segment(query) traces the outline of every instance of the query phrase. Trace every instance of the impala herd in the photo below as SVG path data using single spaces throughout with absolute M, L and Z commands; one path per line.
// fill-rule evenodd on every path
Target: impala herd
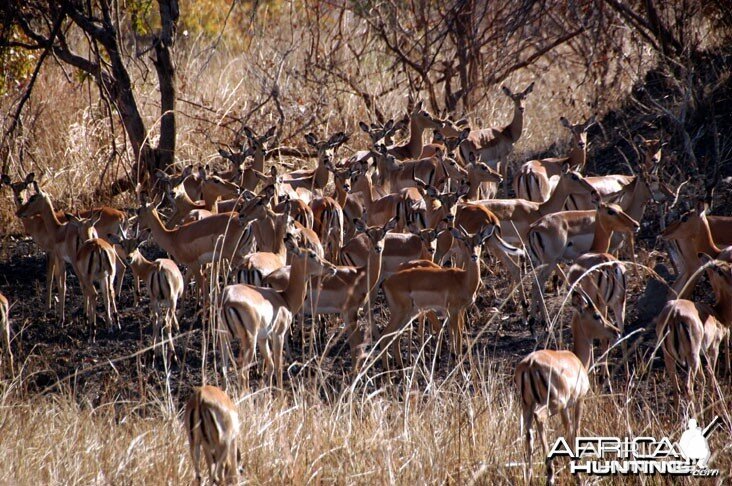
M 319 141 L 313 133 L 304 136 L 317 157 L 316 169 L 285 172 L 264 165 L 277 130 L 274 126 L 261 136 L 244 127 L 239 151 L 219 150 L 229 165 L 225 171 L 188 167 L 180 173 L 156 173 L 134 216 L 105 206 L 75 215 L 58 212 L 32 172 L 18 182 L 3 174 L 2 185 L 10 188 L 24 229 L 47 255 L 46 300 L 50 309 L 57 289 L 56 312 L 61 325 L 65 324 L 66 264 L 70 264 L 81 285 L 91 340 L 96 338 L 97 294 L 101 292 L 108 331 L 120 326 L 116 302 L 127 267 L 132 271 L 135 305 L 139 302 L 139 281 L 143 280 L 149 297 L 155 346 L 175 358 L 174 338 L 184 297 L 196 309 L 214 305 L 217 315 L 202 314 L 205 322 L 239 343 L 237 361 L 241 390 L 248 390 L 250 370 L 255 367 L 258 348 L 264 363 L 264 383 L 283 388 L 284 360 L 290 359 L 288 336 L 296 319 L 304 335 L 304 316 L 338 315 L 350 350 L 354 376 L 367 371 L 380 356 L 387 372 L 392 357 L 401 370 L 404 366 L 400 337 L 416 317 L 424 344 L 424 319 L 429 319 L 431 332 L 448 331 L 451 355 L 461 356 L 468 313 L 482 284 L 483 248 L 507 271 L 511 291 L 505 299 L 517 298 L 533 336 L 538 320 L 548 327 L 551 317 L 544 300 L 545 285 L 556 270 L 571 287 L 573 350 L 538 350 L 519 362 L 513 377 L 520 396 L 530 476 L 532 449 L 532 423 L 536 423 L 545 455 L 548 447 L 544 427 L 548 417 L 559 413 L 570 438 L 579 432 L 583 400 L 592 386 L 588 374 L 595 339 L 606 349 L 624 332 L 626 305 L 626 265 L 616 257 L 620 248 L 634 256 L 633 235 L 639 228 L 646 204 L 675 196 L 660 178 L 661 148 L 657 140 L 644 141 L 633 175 L 584 176 L 588 149 L 587 131 L 596 121 L 573 124 L 562 116 L 559 123 L 571 133 L 571 147 L 566 157 L 527 161 L 516 172 L 512 186 L 517 198 L 496 199 L 501 183 L 508 194 L 508 156 L 521 135 L 525 100 L 533 85 L 516 94 L 504 87 L 515 108 L 508 126 L 473 131 L 465 123 L 438 119 L 418 104 L 409 112 L 409 139 L 403 144 L 392 143 L 398 124 L 360 124 L 372 145 L 340 161 L 335 154 L 349 138 L 343 131 Z M 656 321 L 656 333 L 676 398 L 689 400 L 704 359 L 713 380 L 718 353 L 729 340 L 732 312 L 732 240 L 731 218 L 706 216 L 707 207 L 700 203 L 662 231 L 678 276 L 672 287 L 676 298 L 667 302 Z M 240 424 L 235 404 L 218 387 L 197 387 L 186 407 L 185 421 L 198 480 L 201 448 L 214 481 L 238 478 L 236 439 Z M 14 370 L 8 299 L 0 293 L 0 323 L 2 327 L 2 369 Z M 687 300 L 700 269 L 706 269 L 714 294 L 714 305 Z M 389 315 L 383 330 L 373 318 L 364 319 L 382 290 Z M 171 257 L 147 260 L 139 246 L 150 239 Z M 224 263 L 224 278 L 210 271 L 211 265 Z M 208 291 L 220 281 L 225 285 L 219 296 Z M 554 482 L 553 465 L 547 460 L 548 481 Z M 424 131 L 432 131 L 432 142 L 423 144 Z M 569 263 L 566 275 L 559 265 Z

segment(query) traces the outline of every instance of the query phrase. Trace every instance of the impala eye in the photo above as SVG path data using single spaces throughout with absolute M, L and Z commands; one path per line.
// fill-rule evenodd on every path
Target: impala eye
M 576 174 L 572 174 L 572 179 L 576 181 L 578 180 L 578 176 Z
M 595 320 L 599 320 L 601 319 L 601 315 L 597 312 L 595 312 L 594 314 L 593 312 L 593 317 Z
M 617 211 L 611 208 L 607 211 L 609 215 L 613 216 L 617 215 Z

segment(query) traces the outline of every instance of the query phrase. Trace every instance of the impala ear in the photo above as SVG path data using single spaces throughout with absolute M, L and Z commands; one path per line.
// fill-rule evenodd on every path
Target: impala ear
M 27 174 L 24 181 L 26 184 L 30 184 L 34 182 L 35 182 L 35 173 L 33 172 L 31 172 Z
M 532 82 L 522 93 L 522 97 L 524 97 L 533 91 L 534 86 L 535 82 Z
M 2 174 L 0 177 L 0 185 L 3 184 L 9 185 L 11 184 L 11 180 L 9 176 L 6 174 Z
M 368 125 L 364 122 L 363 121 L 359 121 L 359 126 L 363 132 L 370 133 L 370 129 Z
M 503 93 L 507 96 L 512 97 L 512 93 L 510 89 L 508 87 L 504 86 L 502 86 L 501 89 Z
M 481 232 L 479 240 L 479 244 L 481 244 L 486 240 L 493 236 L 493 235 L 496 230 L 496 226 L 492 224 L 486 226 Z
M 358 232 L 364 232 L 368 229 L 367 228 L 366 224 L 361 219 L 355 218 L 354 217 L 353 222 L 355 227 Z M 364 217 L 365 219 L 365 214 Z
M 277 128 L 277 125 L 271 126 L 262 138 L 266 140 L 268 140 L 274 136 L 276 132 Z
M 576 287 L 572 294 L 571 299 L 572 305 L 577 308 L 581 308 L 590 307 L 591 303 L 585 292 Z
M 305 135 L 306 142 L 310 145 L 317 148 L 317 140 L 314 134 L 312 132 Z
M 384 130 L 386 134 L 394 129 L 394 123 L 395 125 L 394 119 L 389 119 L 384 126 Z
M 562 126 L 566 128 L 571 129 L 572 127 L 571 123 L 563 116 L 559 118 L 559 120 Z
M 570 161 L 565 161 L 564 163 L 563 161 L 561 168 L 562 174 L 568 174 L 571 170 L 571 166 L 569 162 Z
M 389 220 L 383 228 L 385 232 L 387 232 L 394 229 L 397 226 L 399 219 L 397 215 Z
M 67 221 L 72 223 L 76 223 L 77 224 L 81 222 L 81 220 L 76 216 L 70 213 L 66 212 L 64 212 L 64 215 Z
M 459 140 L 461 144 L 461 142 L 467 139 L 470 133 L 470 128 L 464 128 L 460 133 L 458 137 L 458 141 Z

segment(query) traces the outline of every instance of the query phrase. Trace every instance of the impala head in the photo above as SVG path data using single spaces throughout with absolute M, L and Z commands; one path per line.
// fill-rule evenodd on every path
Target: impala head
M 25 193 L 29 185 L 35 184 L 35 176 L 34 172 L 31 172 L 21 181 L 13 183 L 11 179 L 8 175 L 4 174 L 0 177 L 0 186 L 5 185 L 9 186 L 12 190 L 15 203 L 18 208 L 22 206 L 26 202 Z
M 470 128 L 465 128 L 460 131 L 454 136 L 446 136 L 439 130 L 435 130 L 433 133 L 433 141 L 435 142 L 442 143 L 446 149 L 446 157 L 453 158 L 456 156 L 456 152 L 462 142 L 466 140 L 470 133 Z
M 437 129 L 442 128 L 443 122 L 430 114 L 423 107 L 423 102 L 419 101 L 414 106 L 410 114 L 410 119 L 412 123 L 415 123 L 419 126 L 425 129 Z
M 249 126 L 243 126 L 242 131 L 249 141 L 250 143 L 250 150 L 252 154 L 258 151 L 262 152 L 266 152 L 268 142 L 274 138 L 277 127 L 276 125 L 269 128 L 265 134 L 261 136 L 257 136 Z
M 499 184 L 501 183 L 503 179 L 499 172 L 495 171 L 486 164 L 482 162 L 472 163 L 468 169 L 475 179 L 480 182 L 491 182 Z
M 650 194 L 654 201 L 661 202 L 675 198 L 675 194 L 661 178 L 660 174 L 661 160 L 662 153 L 660 140 L 644 140 L 642 150 L 644 160 L 638 169 L 638 175 Z
M 578 170 L 573 170 L 569 163 L 565 162 L 562 166 L 562 172 L 556 187 L 554 191 L 563 191 L 562 194 L 570 195 L 573 194 L 579 195 L 594 194 L 599 198 L 595 189 L 590 183 L 586 181 L 583 175 Z
M 334 276 L 337 271 L 336 266 L 318 256 L 313 250 L 300 248 L 292 235 L 286 233 L 284 240 L 285 245 L 290 253 L 291 253 L 297 258 L 304 259 L 305 265 L 305 273 L 306 277 L 319 276 Z
M 439 120 L 442 124 L 442 126 L 439 130 L 440 135 L 442 136 L 443 140 L 439 141 L 433 138 L 432 142 L 444 143 L 445 138 L 446 139 L 456 138 L 460 136 L 463 131 L 467 130 L 468 134 L 470 132 L 469 123 L 466 118 L 461 119 L 454 122 L 448 118 Z
M 138 228 L 141 230 L 146 230 L 150 229 L 154 218 L 159 218 L 157 211 L 157 207 L 161 204 L 158 202 L 148 203 L 147 199 L 143 198 L 141 205 L 137 210 L 138 224 Z
M 600 202 L 597 208 L 597 215 L 596 224 L 600 224 L 607 230 L 623 233 L 635 233 L 640 227 L 639 223 L 624 212 L 621 207 L 615 204 Z
M 705 234 L 708 230 L 708 223 L 706 219 L 706 213 L 708 210 L 708 204 L 700 202 L 696 208 L 685 213 L 677 220 L 667 226 L 665 230 L 661 233 L 660 237 L 665 240 L 677 240 L 694 239 L 701 234 Z
M 698 256 L 702 264 L 707 266 L 707 273 L 714 289 L 721 289 L 725 288 L 732 292 L 732 266 L 731 262 L 714 259 L 706 253 L 700 252 Z
M 393 217 L 383 226 L 376 225 L 378 226 L 367 227 L 363 221 L 359 219 L 354 219 L 353 221 L 356 228 L 359 233 L 365 233 L 369 239 L 372 246 L 377 253 L 383 252 L 383 241 L 387 233 L 396 227 L 398 223 L 398 217 Z
M 240 189 L 238 185 L 232 182 L 224 180 L 216 174 L 209 176 L 203 171 L 201 176 L 202 178 L 202 192 L 210 194 L 220 197 L 223 199 L 234 198 L 240 196 Z
M 599 311 L 595 305 L 582 290 L 575 290 L 572 295 L 572 304 L 577 313 L 576 318 L 576 322 L 581 328 L 586 337 L 591 340 L 598 339 L 605 339 L 614 340 L 620 337 L 621 333 L 620 329 L 614 325 L 606 318 Z
M 489 224 L 484 227 L 481 231 L 473 235 L 469 234 L 463 229 L 460 227 L 451 229 L 451 233 L 454 238 L 462 242 L 470 255 L 471 260 L 475 262 L 480 258 L 480 249 L 483 243 L 484 242 L 495 235 L 496 226 Z
M 526 89 L 521 92 L 514 94 L 507 86 L 502 86 L 502 90 L 504 94 L 510 98 L 514 103 L 515 108 L 523 113 L 524 109 L 522 102 L 527 96 L 527 95 L 533 91 L 534 83 L 533 81 Z
M 435 242 L 438 236 L 438 231 L 432 228 L 419 228 L 413 224 L 408 225 L 408 230 L 413 234 L 419 237 L 423 245 L 432 256 L 436 250 L 435 246 Z
M 363 122 L 359 122 L 359 126 L 370 138 L 372 146 L 376 146 L 379 143 L 387 143 L 391 138 L 398 128 L 393 119 L 389 119 L 383 126 L 373 123 L 370 126 Z
M 99 220 L 101 215 L 98 214 L 90 218 L 79 218 L 74 215 L 69 213 L 64 214 L 69 225 L 75 229 L 79 238 L 84 241 L 94 238 L 98 238 L 99 236 L 95 227 Z
M 36 194 L 34 194 L 16 211 L 16 215 L 21 218 L 31 217 L 40 214 L 46 210 L 50 210 L 52 203 L 49 196 L 45 193 L 39 190 L 36 184 Z
M 592 126 L 597 122 L 594 114 L 588 121 L 584 123 L 572 124 L 569 120 L 564 117 L 560 117 L 560 123 L 571 132 L 573 145 L 581 150 L 585 150 L 587 146 L 587 132 L 591 126 Z
M 335 150 L 348 140 L 348 136 L 343 132 L 338 132 L 333 135 L 326 141 L 319 141 L 313 133 L 309 133 L 305 135 L 306 142 L 317 150 L 317 153 L 319 164 L 325 164 L 330 161 L 332 161 Z

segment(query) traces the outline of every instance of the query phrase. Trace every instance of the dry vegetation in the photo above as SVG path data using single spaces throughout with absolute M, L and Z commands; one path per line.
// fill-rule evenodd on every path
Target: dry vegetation
M 181 0 L 181 21 L 174 53 L 177 81 L 175 165 L 212 164 L 225 167 L 216 150 L 232 142 L 243 124 L 262 130 L 279 123 L 279 145 L 304 148 L 303 133 L 330 134 L 339 129 L 353 134 L 341 156 L 366 147 L 368 138 L 357 128 L 359 120 L 401 118 L 413 96 L 427 99 L 432 112 L 470 119 L 473 126 L 505 125 L 512 115 L 509 99 L 499 93 L 501 84 L 518 88 L 537 81 L 526 103 L 524 131 L 512 157 L 522 161 L 538 154 L 562 154 L 569 143 L 558 117 L 581 121 L 596 113 L 602 122 L 591 134 L 591 157 L 602 150 L 602 158 L 588 166 L 600 173 L 625 166 L 614 150 L 627 132 L 662 133 L 679 165 L 667 177 L 677 183 L 687 178 L 684 147 L 673 124 L 629 97 L 631 89 L 647 82 L 649 70 L 673 71 L 637 30 L 607 12 L 609 2 L 578 2 L 607 14 L 604 25 L 593 16 L 589 32 L 572 38 L 493 82 L 486 82 L 490 69 L 509 71 L 501 59 L 485 55 L 472 99 L 447 111 L 444 84 L 438 83 L 440 63 L 428 67 L 434 91 L 379 41 L 377 24 L 368 24 L 353 11 L 322 2 L 238 2 Z M 429 359 L 410 369 L 413 380 L 396 387 L 383 386 L 376 366 L 371 378 L 349 388 L 348 364 L 335 352 L 293 368 L 284 393 L 261 389 L 240 399 L 242 475 L 251 483 L 424 484 L 446 483 L 515 484 L 521 481 L 522 441 L 512 377 L 514 364 L 535 346 L 514 307 L 504 307 L 484 288 L 468 325 L 475 352 L 457 369 L 444 365 L 433 375 Z M 0 381 L 0 484 L 174 484 L 191 482 L 193 474 L 178 412 L 190 388 L 203 379 L 226 385 L 217 357 L 203 340 L 199 321 L 188 308 L 180 342 L 191 349 L 190 370 L 165 371 L 140 360 L 137 323 L 150 335 L 145 311 L 131 309 L 131 297 L 119 305 L 129 329 L 123 345 L 112 344 L 113 336 L 85 355 L 82 316 L 75 316 L 71 329 L 56 329 L 54 320 L 43 314 L 43 268 L 37 253 L 15 242 L 22 230 L 7 192 L 0 199 L 0 289 L 16 303 L 11 311 L 19 352 L 17 377 Z M 121 122 L 90 76 L 51 56 L 43 65 L 15 131 L 8 133 L 12 114 L 27 85 L 38 51 L 18 62 L 29 64 L 3 73 L 0 108 L 7 116 L 3 124 L 3 168 L 14 177 L 34 171 L 59 208 L 79 209 L 102 203 L 131 209 L 138 204 L 131 191 L 113 196 L 110 185 L 135 173 L 135 156 Z M 585 435 L 648 435 L 678 437 L 682 424 L 670 405 L 664 376 L 648 336 L 633 364 L 631 379 L 615 376 L 612 393 L 597 385 L 585 412 Z M 149 2 L 118 2 L 125 7 L 122 41 L 138 104 L 153 142 L 159 139 L 160 101 L 158 82 L 146 49 L 157 17 Z M 712 395 L 702 423 L 717 414 L 725 415 L 727 425 L 711 439 L 712 463 L 728 482 L 732 471 L 732 393 L 728 374 L 719 393 Z M 723 57 L 729 64 L 729 38 L 716 31 L 715 16 L 693 18 L 698 50 L 724 47 Z M 547 42 L 572 30 L 572 13 L 561 9 L 562 2 L 543 2 L 552 19 L 566 19 L 567 26 L 546 26 Z M 716 171 L 726 176 L 732 144 L 723 136 L 716 149 Z M 80 53 L 94 54 L 83 35 L 73 30 L 66 35 Z M 675 115 L 683 116 L 683 85 L 666 101 Z M 510 33 L 509 42 L 538 42 L 528 26 Z M 709 157 L 699 156 L 698 172 L 714 172 Z M 630 313 L 644 289 L 634 279 Z M 141 26 L 130 28 L 132 7 L 140 8 Z M 659 223 L 656 208 L 650 209 L 653 220 L 643 231 L 654 232 Z M 696 148 L 711 135 L 690 130 Z M 489 281 L 504 296 L 505 276 Z M 729 74 L 715 78 L 729 95 Z M 283 158 L 294 165 L 312 165 L 311 159 Z M 646 477 L 643 484 L 667 484 L 663 477 Z M 516 64 L 532 52 L 510 51 Z M 647 240 L 641 252 L 646 256 L 655 243 Z M 210 351 L 204 368 L 200 349 Z M 570 482 L 570 475 L 561 470 L 560 481 Z M 611 482 L 637 484 L 633 478 Z M 686 126 L 697 126 L 690 114 Z M 501 315 L 488 310 L 501 305 Z M 561 430 L 558 420 L 550 436 Z M 635 329 L 649 325 L 635 320 Z

